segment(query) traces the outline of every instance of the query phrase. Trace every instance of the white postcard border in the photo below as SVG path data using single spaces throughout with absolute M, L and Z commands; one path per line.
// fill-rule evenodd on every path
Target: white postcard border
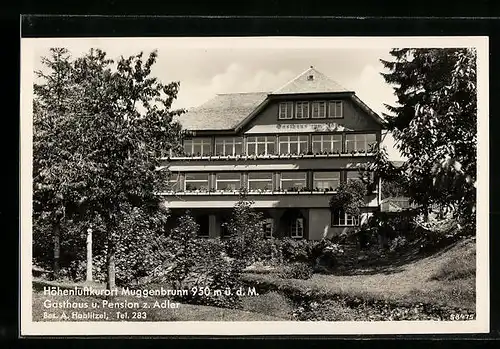
M 312 37 L 177 38 L 21 38 L 21 106 L 20 134 L 21 138 L 20 171 L 21 183 L 20 187 L 21 199 L 20 248 L 21 264 L 20 293 L 21 335 L 59 336 L 78 335 L 279 335 L 376 334 L 438 334 L 461 333 L 489 333 L 489 127 L 489 65 L 488 36 L 448 36 L 442 37 Z M 476 320 L 467 321 L 420 321 L 366 322 L 297 322 L 293 321 L 273 322 L 255 321 L 247 322 L 32 322 L 32 228 L 31 223 L 32 201 L 32 126 L 33 72 L 35 53 L 38 49 L 56 46 L 71 49 L 77 48 L 122 45 L 133 40 L 138 50 L 165 47 L 244 48 L 254 47 L 259 49 L 274 48 L 340 48 L 423 47 L 473 47 L 477 48 L 478 134 L 478 149 L 477 222 Z

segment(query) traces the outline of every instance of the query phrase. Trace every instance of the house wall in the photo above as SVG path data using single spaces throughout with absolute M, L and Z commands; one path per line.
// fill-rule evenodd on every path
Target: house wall
M 353 232 L 355 230 L 359 227 L 331 227 L 331 213 L 330 209 L 326 208 L 310 208 L 309 211 L 309 239 L 312 240 L 330 239 L 343 233 Z M 365 212 L 361 214 L 361 224 L 365 223 L 369 217 L 374 213 L 371 212 Z
M 329 123 L 334 122 L 347 128 L 358 131 L 367 130 L 380 130 L 381 128 L 378 123 L 351 100 L 344 98 L 343 99 L 330 97 L 326 98 L 312 98 L 309 96 L 294 96 L 289 98 L 272 100 L 244 129 L 244 131 L 256 125 L 271 125 L 279 123 L 292 124 L 296 123 L 300 124 L 309 123 Z M 308 101 L 326 100 L 342 100 L 343 110 L 343 118 L 307 119 L 292 119 L 284 120 L 278 119 L 279 107 L 279 102 L 290 101 Z
M 330 199 L 332 195 L 324 194 L 320 193 L 316 194 L 304 193 L 306 194 L 270 194 L 250 195 L 247 197 L 255 203 L 251 207 L 264 209 L 279 208 L 329 208 Z M 173 209 L 200 209 L 204 208 L 211 209 L 216 208 L 220 209 L 224 208 L 229 209 L 233 208 L 238 201 L 238 195 L 220 195 L 216 194 L 204 195 L 195 195 L 180 195 L 176 196 L 172 195 L 165 196 L 165 201 L 162 203 L 167 207 Z M 366 207 L 378 208 L 377 194 L 366 196 Z
M 168 166 L 169 170 L 173 172 L 182 171 L 241 171 L 290 170 L 304 170 L 315 169 L 332 170 L 351 169 L 355 170 L 359 166 L 365 165 L 372 162 L 374 158 L 363 156 L 358 156 L 354 157 L 305 158 L 296 158 L 288 159 L 284 158 L 276 159 L 219 160 L 215 159 L 209 160 L 178 160 L 170 163 L 166 160 L 161 161 L 163 166 Z
M 354 132 L 367 132 L 376 133 L 379 142 L 381 135 L 381 126 L 351 99 L 349 94 L 335 95 L 314 95 L 272 96 L 270 102 L 246 126 L 237 132 L 243 134 L 254 126 L 261 125 L 294 124 L 327 124 L 334 123 Z M 244 179 L 248 171 L 270 171 L 275 173 L 275 182 L 280 171 L 353 170 L 360 165 L 373 161 L 372 156 L 344 154 L 337 157 L 312 158 L 300 157 L 256 159 L 249 158 L 229 159 L 188 159 L 184 158 L 172 159 L 164 159 L 162 165 L 167 166 L 171 172 L 209 172 L 213 183 L 214 173 L 225 171 L 242 171 Z M 249 194 L 249 198 L 254 202 L 253 207 L 266 213 L 276 221 L 274 227 L 279 236 L 286 228 L 281 218 L 284 213 L 296 209 L 300 211 L 305 221 L 304 238 L 314 240 L 329 238 L 354 229 L 353 227 L 331 227 L 331 216 L 329 205 L 331 194 L 316 193 L 282 194 L 274 192 L 258 195 Z M 239 199 L 237 193 L 164 193 L 164 205 L 174 210 L 192 209 L 194 213 L 208 215 L 209 237 L 217 237 L 221 235 L 222 214 L 232 209 Z M 282 120 L 278 119 L 279 103 L 285 101 L 323 101 L 343 100 L 343 118 L 305 119 L 294 119 Z M 379 206 L 379 196 L 375 193 L 366 197 L 366 209 L 376 210 Z M 216 134 L 207 132 L 203 137 L 212 137 L 213 151 Z M 365 213 L 362 217 L 362 222 L 367 218 Z M 311 172 L 307 173 L 311 182 Z M 345 181 L 345 173 L 340 177 Z M 271 129 L 264 127 L 257 130 Z M 182 187 L 183 174 L 180 178 Z M 246 136 L 251 135 L 251 130 Z M 269 135 L 276 135 L 276 132 Z

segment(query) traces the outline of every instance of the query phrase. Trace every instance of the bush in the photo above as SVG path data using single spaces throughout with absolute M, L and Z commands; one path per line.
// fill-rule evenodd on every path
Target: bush
M 245 266 L 250 265 L 261 258 L 262 242 L 265 236 L 263 226 L 263 216 L 251 207 L 253 202 L 247 199 L 245 192 L 242 190 L 238 201 L 233 209 L 232 216 L 230 220 L 225 225 L 230 237 L 225 244 L 227 254 L 231 257 L 238 259 Z
M 293 263 L 296 262 L 306 263 L 310 262 L 310 246 L 312 242 L 305 240 L 299 240 L 290 238 L 286 238 L 281 241 L 281 246 L 282 254 L 284 261 Z
M 241 305 L 243 310 L 277 317 L 285 319 L 290 319 L 294 310 L 293 304 L 289 299 L 280 293 L 275 291 L 271 291 L 257 296 L 250 296 L 242 298 L 242 303 Z
M 397 236 L 397 237 L 393 239 L 390 241 L 389 250 L 390 252 L 394 252 L 399 250 L 407 246 L 408 244 L 408 240 L 403 236 Z
M 268 239 L 262 239 L 259 248 L 258 252 L 256 256 L 257 261 L 264 262 L 268 262 L 265 264 L 276 265 L 283 263 L 283 258 L 282 243 L 280 239 L 270 238 Z
M 287 266 L 280 276 L 281 278 L 288 279 L 301 279 L 306 280 L 311 278 L 313 274 L 313 269 L 311 265 L 304 263 L 294 263 L 293 265 Z
M 238 260 L 229 258 L 226 253 L 224 244 L 219 239 L 203 239 L 197 238 L 198 225 L 188 213 L 179 219 L 178 227 L 174 229 L 167 242 L 171 255 L 165 263 L 165 272 L 162 277 L 162 281 L 166 281 L 175 289 L 187 289 L 189 294 L 178 299 L 188 303 L 235 308 L 240 300 L 235 293 L 240 284 L 240 276 L 243 264 Z M 222 295 L 213 294 L 216 289 L 222 291 Z M 202 293 L 207 288 L 211 290 L 209 294 Z M 192 292 L 194 288 L 200 292 Z M 231 292 L 223 292 L 227 290 Z
M 362 248 L 378 244 L 379 237 L 383 237 L 386 243 L 383 247 L 390 248 L 390 245 L 386 242 L 399 238 L 392 244 L 397 248 L 402 247 L 399 245 L 395 245 L 406 241 L 408 242 L 420 237 L 416 229 L 415 216 L 410 212 L 393 215 L 388 214 L 384 212 L 375 212 L 368 220 L 365 224 L 363 224 L 357 234 L 358 240 Z

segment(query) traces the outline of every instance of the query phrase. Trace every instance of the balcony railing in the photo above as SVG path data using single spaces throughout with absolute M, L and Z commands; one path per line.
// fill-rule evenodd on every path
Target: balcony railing
M 289 190 L 257 190 L 247 191 L 247 195 L 332 195 L 338 192 L 335 190 L 315 189 L 303 188 L 296 190 L 297 189 Z M 221 190 L 196 190 L 192 191 L 164 191 L 157 194 L 160 195 L 170 195 L 168 196 L 176 195 L 183 196 L 200 195 L 204 196 L 217 195 L 239 195 L 240 191 L 236 190 L 235 191 Z M 372 191 L 372 195 L 377 193 L 377 191 Z
M 360 157 L 373 156 L 376 154 L 372 151 L 362 151 L 342 152 L 330 152 L 314 153 L 310 152 L 306 153 L 282 154 L 254 154 L 250 155 L 246 154 L 236 155 L 226 155 L 194 154 L 183 154 L 165 157 L 161 160 L 182 160 L 186 161 L 193 160 L 206 160 L 210 161 L 219 160 L 248 160 L 283 159 L 298 159 L 305 158 L 305 159 L 318 158 L 353 157 Z

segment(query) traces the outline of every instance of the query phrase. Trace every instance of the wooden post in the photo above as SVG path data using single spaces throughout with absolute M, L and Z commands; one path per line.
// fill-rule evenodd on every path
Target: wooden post
M 93 280 L 92 271 L 93 267 L 92 246 L 92 230 L 90 227 L 87 231 L 87 252 L 86 279 L 88 282 Z

